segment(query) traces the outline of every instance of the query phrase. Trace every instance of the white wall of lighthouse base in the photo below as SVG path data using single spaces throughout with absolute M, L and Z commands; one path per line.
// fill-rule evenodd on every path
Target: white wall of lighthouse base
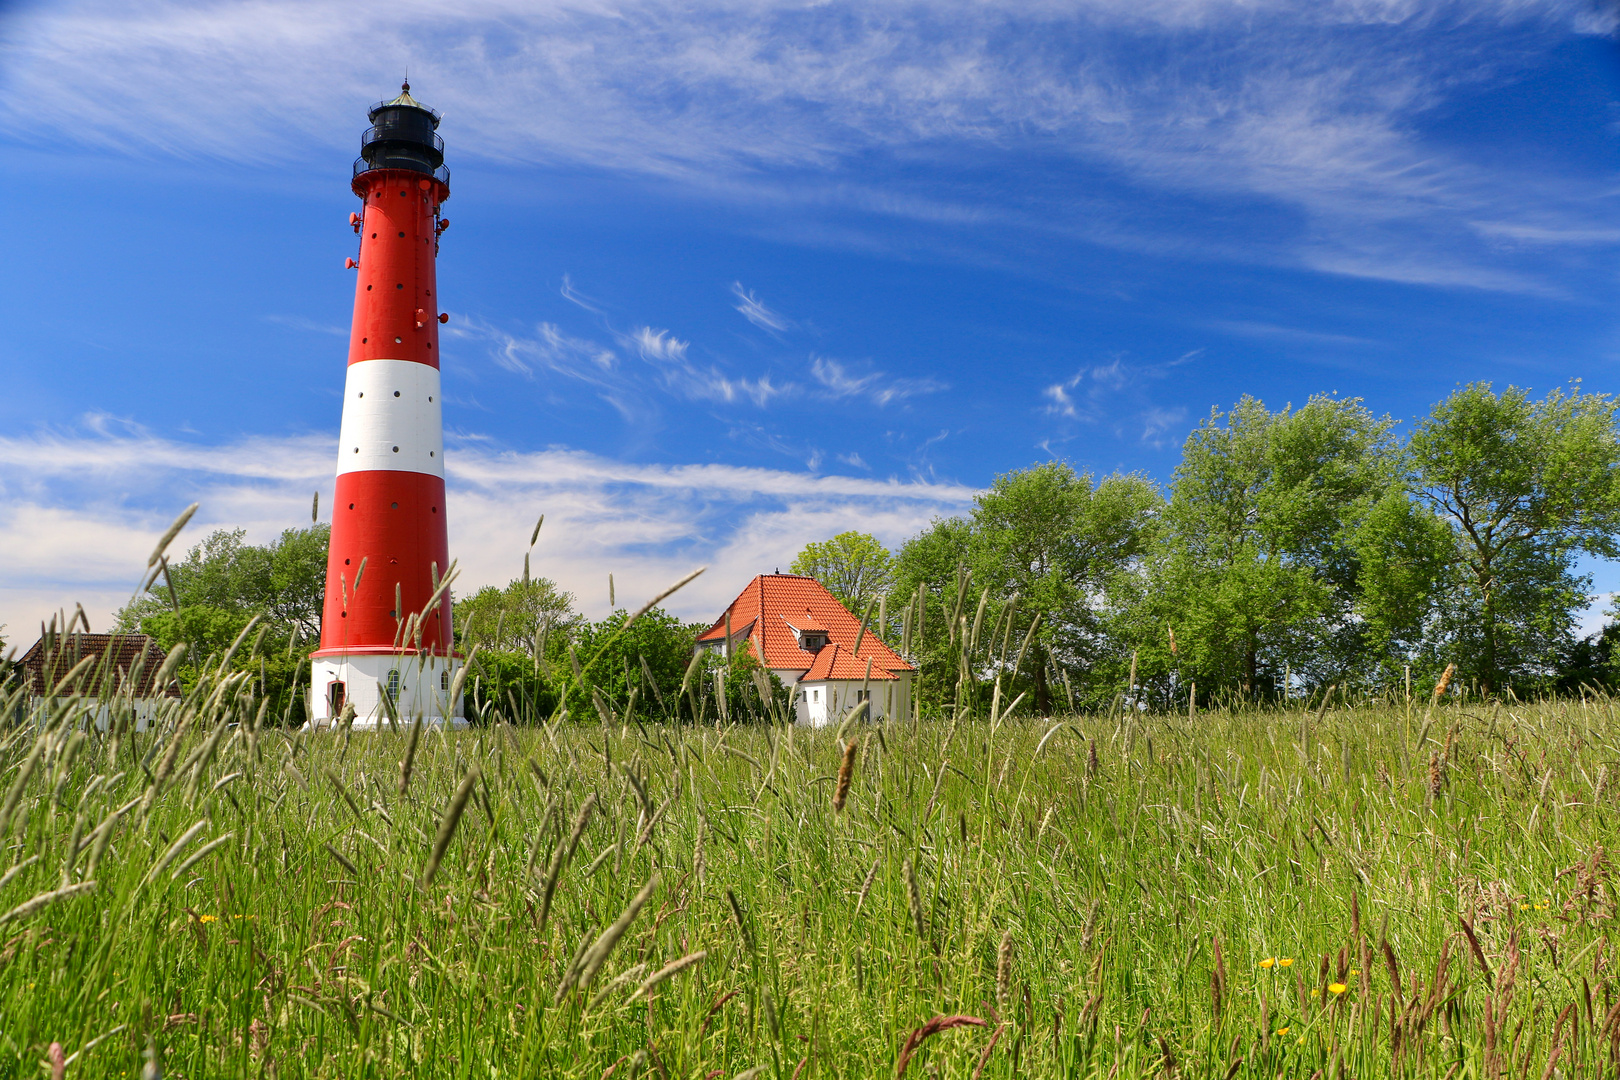
M 398 671 L 398 692 L 395 698 L 395 711 L 402 727 L 411 726 L 419 715 L 427 726 L 468 727 L 463 712 L 463 696 L 451 702 L 449 690 L 462 663 L 461 659 L 425 654 L 365 654 L 316 658 L 312 663 L 312 728 L 332 727 L 339 718 L 332 715 L 332 683 L 344 682 L 344 697 L 354 710 L 353 728 L 357 730 L 387 729 L 389 721 L 382 699 L 392 672 Z

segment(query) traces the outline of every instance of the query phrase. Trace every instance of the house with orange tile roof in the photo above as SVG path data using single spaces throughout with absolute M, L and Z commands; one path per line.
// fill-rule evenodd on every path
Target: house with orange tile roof
M 76 632 L 68 634 L 49 633 L 37 641 L 17 662 L 15 674 L 36 711 L 51 699 L 77 708 L 101 730 L 106 730 L 116 715 L 125 709 L 132 715 L 135 731 L 144 731 L 183 696 L 179 682 L 171 677 L 158 682 L 165 655 L 154 639 L 142 633 L 104 633 Z
M 869 719 L 904 718 L 910 714 L 914 667 L 870 629 L 862 635 L 860 620 L 813 577 L 776 573 L 755 577 L 708 630 L 699 636 L 696 647 L 730 654 L 745 647 L 787 687 L 795 690 L 795 713 L 798 723 L 815 726 L 838 723 L 858 702 L 869 701 Z

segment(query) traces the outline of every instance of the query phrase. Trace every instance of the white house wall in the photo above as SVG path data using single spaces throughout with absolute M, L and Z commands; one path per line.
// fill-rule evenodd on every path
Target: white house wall
M 127 709 L 132 713 L 134 730 L 139 733 L 155 726 L 164 709 L 180 699 L 170 698 L 138 698 L 129 703 L 108 704 L 100 700 L 75 697 L 53 698 L 49 703 L 53 708 L 78 710 L 77 723 L 87 719 L 99 731 L 108 731 L 115 715 L 121 714 Z M 35 695 L 30 700 L 30 714 L 39 717 L 47 705 L 47 699 Z
M 818 727 L 841 723 L 847 712 L 857 704 L 858 691 L 869 687 L 871 696 L 868 720 L 876 721 L 889 719 L 902 720 L 910 715 L 910 673 L 899 673 L 897 679 L 876 681 L 869 684 L 864 680 L 821 680 L 797 684 L 800 692 L 796 710 L 796 721 L 807 726 Z

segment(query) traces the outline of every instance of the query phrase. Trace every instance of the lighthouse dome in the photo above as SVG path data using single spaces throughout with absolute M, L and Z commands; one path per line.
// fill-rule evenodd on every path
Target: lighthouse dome
M 373 169 L 405 169 L 435 176 L 448 183 L 448 170 L 443 167 L 444 155 L 443 139 L 435 133 L 441 116 L 435 111 L 410 96 L 408 81 L 396 98 L 373 105 L 368 114 L 372 126 L 362 134 L 361 156 L 355 163 L 355 175 Z

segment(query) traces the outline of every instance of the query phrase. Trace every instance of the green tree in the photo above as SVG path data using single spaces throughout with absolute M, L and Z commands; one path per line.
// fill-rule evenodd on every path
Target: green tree
M 1436 623 L 1434 612 L 1447 583 L 1455 548 L 1449 526 L 1427 506 L 1411 498 L 1404 485 L 1395 483 L 1367 502 L 1349 530 L 1348 540 L 1357 561 L 1354 608 L 1363 649 L 1361 664 L 1373 684 L 1391 687 L 1404 680 L 1404 669 L 1415 665 L 1422 676 L 1436 675 L 1444 665 L 1429 645 Z
M 1035 712 L 1044 715 L 1052 712 L 1053 694 L 1047 671 L 1058 666 L 1088 671 L 1110 652 L 1109 620 L 1116 607 L 1120 582 L 1142 555 L 1162 501 L 1153 483 L 1139 475 L 1110 475 L 1097 482 L 1062 462 L 1050 462 L 1000 476 L 975 502 L 967 559 L 975 583 L 1004 605 L 1017 600 L 1002 626 L 1002 637 L 1014 649 L 1036 616 L 1041 620 L 1026 660 Z
M 570 645 L 574 655 L 557 666 L 558 678 L 567 680 L 565 705 L 571 719 L 592 721 L 598 717 L 595 689 L 606 706 L 622 717 L 628 712 L 642 717 L 673 719 L 678 715 L 680 687 L 694 651 L 697 634 L 707 626 L 684 624 L 661 608 L 653 608 L 624 630 L 626 611 L 616 611 L 600 622 L 579 622 Z M 572 677 L 573 664 L 579 663 L 581 678 Z
M 1620 443 L 1616 429 L 1617 401 L 1608 395 L 1555 391 L 1537 402 L 1516 386 L 1496 395 L 1486 382 L 1464 386 L 1437 405 L 1415 431 L 1408 450 L 1412 491 L 1450 525 L 1456 546 L 1454 586 L 1444 591 L 1440 636 L 1462 670 L 1477 679 L 1483 692 L 1492 693 L 1515 681 L 1544 682 L 1572 643 L 1576 612 L 1585 604 L 1591 579 L 1574 573 L 1574 559 L 1581 553 L 1611 558 L 1620 553 L 1615 534 L 1620 526 Z
M 1171 487 L 1162 537 L 1146 587 L 1147 633 L 1141 641 L 1157 667 L 1196 682 L 1203 691 L 1237 690 L 1245 698 L 1276 692 L 1286 668 L 1323 683 L 1353 664 L 1363 648 L 1356 610 L 1358 561 L 1352 531 L 1364 512 L 1377 503 L 1391 483 L 1394 445 L 1389 418 L 1376 418 L 1357 400 L 1315 396 L 1302 408 L 1271 413 L 1259 400 L 1245 396 L 1227 415 L 1215 410 L 1188 438 Z M 1178 635 L 1177 653 L 1167 653 L 1170 628 Z
M 979 498 L 968 518 L 940 519 L 904 545 L 895 560 L 896 589 L 889 607 L 891 634 L 897 621 L 910 630 L 911 653 L 920 667 L 919 699 L 932 711 L 953 701 L 983 707 L 986 685 L 1001 677 L 1003 704 L 1026 692 L 1036 712 L 1051 713 L 1055 697 L 1049 671 L 1078 673 L 1082 681 L 1114 645 L 1109 630 L 1123 585 L 1141 556 L 1162 502 L 1152 484 L 1140 476 L 1110 476 L 1098 481 L 1054 461 L 1003 475 Z M 1041 620 L 1022 668 L 1011 673 L 1020 647 L 1036 616 Z
M 892 555 L 876 538 L 866 533 L 846 531 L 827 541 L 809 543 L 796 557 L 791 567 L 792 573 L 815 578 L 857 616 L 862 615 L 871 600 L 888 592 L 893 580 Z
M 1574 695 L 1593 688 L 1612 694 L 1620 684 L 1620 622 L 1610 621 L 1599 631 L 1576 642 L 1561 662 L 1557 678 L 1557 689 L 1562 693 Z
M 323 523 L 306 528 L 286 529 L 276 540 L 262 547 L 245 543 L 246 530 L 216 530 L 188 551 L 185 559 L 168 567 L 168 579 L 174 590 L 172 598 L 161 574 L 145 595 L 132 601 L 116 615 L 119 629 L 137 630 L 144 618 L 175 608 L 206 607 L 242 616 L 263 615 L 271 622 L 285 628 L 296 627 L 305 641 L 319 637 L 330 529 Z
M 935 518 L 929 527 L 903 544 L 893 561 L 894 584 L 888 609 L 889 625 L 882 628 L 890 645 L 899 646 L 918 670 L 913 689 L 915 700 L 928 712 L 940 709 L 944 691 L 953 686 L 960 666 L 948 625 L 967 560 L 973 526 L 966 518 Z
M 309 528 L 285 530 L 277 539 L 262 547 L 245 543 L 245 530 L 217 530 L 189 550 L 185 559 L 170 566 L 167 581 L 160 574 L 149 591 L 120 610 L 115 618 L 118 630 L 147 632 L 166 651 L 182 641 L 188 645 L 187 660 L 178 673 L 184 686 L 193 684 L 208 658 L 222 655 L 253 618 L 259 617 L 259 627 L 233 658 L 232 668 L 253 674 L 259 690 L 271 700 L 266 715 L 302 723 L 303 715 L 297 703 L 307 671 L 307 644 L 318 640 L 330 527 L 320 523 Z
M 557 706 L 556 682 L 549 675 L 552 669 L 536 663 L 533 655 L 518 651 L 480 651 L 473 659 L 465 684 L 465 703 L 469 720 L 488 723 L 499 717 L 515 724 L 549 723 Z
M 773 722 L 776 717 L 787 716 L 788 696 L 781 681 L 760 663 L 750 648 L 740 648 L 733 651 L 729 661 L 718 650 L 705 650 L 689 696 L 682 701 L 679 713 L 683 719 L 703 722 L 716 719 L 735 724 Z M 778 705 L 777 711 L 761 695 L 761 682 Z
M 520 653 L 548 652 L 540 640 L 560 632 L 559 641 L 571 632 L 580 619 L 573 607 L 576 598 L 547 578 L 513 579 L 504 589 L 486 585 L 470 596 L 457 600 L 454 606 L 454 621 L 459 639 L 465 649 L 476 645 L 489 650 Z

